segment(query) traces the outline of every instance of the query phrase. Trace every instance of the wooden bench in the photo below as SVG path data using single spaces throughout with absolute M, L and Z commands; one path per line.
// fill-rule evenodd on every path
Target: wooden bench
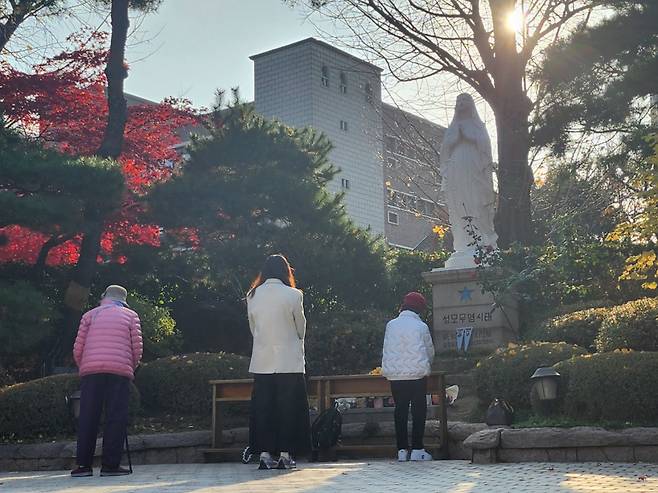
M 391 395 L 390 384 L 382 375 L 339 375 L 311 377 L 307 382 L 307 392 L 310 399 L 318 399 L 318 413 L 330 408 L 334 399 L 348 397 L 383 397 Z M 223 439 L 222 406 L 228 403 L 250 401 L 253 387 L 253 379 L 240 379 L 238 380 L 213 380 L 209 382 L 212 387 L 212 448 L 205 450 L 206 453 L 218 456 L 226 456 L 230 454 L 237 458 L 242 449 L 224 447 Z M 434 372 L 428 378 L 427 394 L 438 395 L 438 405 L 440 425 L 440 436 L 439 443 L 427 443 L 426 448 L 436 453 L 438 458 L 447 458 L 447 448 L 448 440 L 444 373 Z M 375 451 L 386 447 L 382 445 L 351 444 L 338 446 L 336 451 Z M 391 443 L 391 451 L 395 448 Z

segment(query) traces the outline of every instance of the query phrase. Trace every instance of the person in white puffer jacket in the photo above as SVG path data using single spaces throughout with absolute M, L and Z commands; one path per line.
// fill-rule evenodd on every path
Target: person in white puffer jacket
M 426 399 L 427 377 L 431 371 L 431 364 L 435 353 L 428 325 L 421 320 L 420 315 L 424 313 L 427 307 L 426 301 L 422 294 L 410 291 L 404 298 L 399 316 L 389 322 L 386 327 L 383 349 L 382 374 L 390 381 L 392 395 L 395 402 L 395 427 L 399 461 L 413 461 L 432 460 L 432 456 L 424 450 L 423 440 L 427 409 Z M 407 425 L 410 404 L 412 417 L 412 450 L 409 454 L 408 432 Z

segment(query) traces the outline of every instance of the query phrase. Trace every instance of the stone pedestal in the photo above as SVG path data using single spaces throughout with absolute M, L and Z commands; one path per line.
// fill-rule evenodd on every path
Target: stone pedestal
M 432 283 L 433 293 L 433 320 L 434 342 L 437 352 L 457 351 L 457 329 L 472 327 L 472 333 L 468 351 L 491 350 L 516 340 L 518 335 L 518 302 L 513 299 L 506 299 L 502 304 L 502 308 L 495 307 L 492 293 L 483 292 L 478 280 L 479 272 L 475 267 L 466 269 L 437 269 L 423 274 L 423 278 Z

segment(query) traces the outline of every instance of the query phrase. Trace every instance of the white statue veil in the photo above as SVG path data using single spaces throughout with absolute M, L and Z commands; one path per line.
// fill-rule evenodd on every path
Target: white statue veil
M 483 162 L 488 163 L 490 167 L 493 163 L 491 146 L 491 142 L 484 123 L 479 116 L 473 99 L 471 95 L 467 93 L 462 93 L 457 98 L 456 109 L 461 103 L 464 107 L 465 116 L 455 111 L 452 122 L 445 133 L 440 153 L 441 167 L 445 166 L 450 158 L 452 153 L 452 148 L 459 139 L 459 129 L 461 126 L 462 132 L 469 140 L 474 141 L 479 151 L 483 157 Z

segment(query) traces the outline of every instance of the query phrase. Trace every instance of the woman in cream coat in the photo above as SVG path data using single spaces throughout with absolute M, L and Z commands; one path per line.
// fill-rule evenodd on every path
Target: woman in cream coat
M 302 292 L 295 288 L 293 272 L 286 258 L 281 255 L 273 255 L 268 257 L 259 275 L 253 283 L 247 297 L 247 307 L 250 329 L 253 336 L 253 348 L 249 372 L 255 374 L 251 405 L 251 451 L 260 453 L 260 469 L 286 469 L 295 467 L 294 454 L 306 450 L 310 442 L 308 404 L 304 374 L 305 370 L 304 341 L 306 326 Z M 272 456 L 277 452 L 281 452 L 278 460 Z

